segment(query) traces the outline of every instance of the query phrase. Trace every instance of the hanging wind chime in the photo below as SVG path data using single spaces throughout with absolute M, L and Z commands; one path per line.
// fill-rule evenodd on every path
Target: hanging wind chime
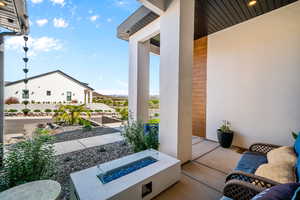
M 24 41 L 24 48 L 23 46 L 24 54 L 24 59 L 23 57 L 24 65 L 23 71 L 24 73 L 24 84 L 25 86 L 23 90 L 23 99 L 24 99 L 23 103 L 25 106 L 25 108 L 23 110 L 24 115 L 27 116 L 30 111 L 27 106 L 29 103 L 28 98 L 29 100 L 29 92 L 27 84 L 28 84 L 28 71 L 29 73 L 28 64 L 28 60 L 29 62 L 28 56 L 27 54 L 29 49 L 27 45 L 28 40 L 28 36 L 25 36 L 23 37 Z

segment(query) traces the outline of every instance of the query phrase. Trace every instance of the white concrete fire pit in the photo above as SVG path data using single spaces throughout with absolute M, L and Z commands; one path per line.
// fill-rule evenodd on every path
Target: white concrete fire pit
M 148 150 L 134 154 L 112 161 L 87 169 L 71 174 L 71 178 L 73 187 L 72 196 L 72 200 L 147 200 L 151 199 L 175 183 L 180 180 L 180 161 L 167 155 L 154 150 Z

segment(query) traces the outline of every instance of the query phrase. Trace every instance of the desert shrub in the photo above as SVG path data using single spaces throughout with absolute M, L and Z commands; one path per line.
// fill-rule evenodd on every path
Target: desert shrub
M 7 156 L 4 157 L 4 166 L 0 174 L 1 184 L 0 188 L 3 190 L 22 184 L 29 182 L 34 181 L 53 178 L 55 175 L 55 154 L 53 146 L 51 143 L 52 139 L 53 138 L 47 135 L 43 135 L 41 136 L 37 136 L 32 139 L 17 143 L 7 152 Z
M 30 101 L 26 100 L 22 102 L 22 104 L 27 105 L 30 103 L 28 102 Z
M 13 113 L 15 113 L 19 111 L 16 109 L 9 109 L 8 112 Z
M 121 108 L 119 112 L 118 112 L 121 116 L 121 120 L 128 120 L 128 114 L 129 116 L 128 109 L 127 108 L 123 108 L 122 110 Z
M 78 100 L 72 100 L 71 103 L 73 104 L 77 104 L 78 102 Z
M 5 104 L 9 104 L 7 105 L 14 104 L 19 104 L 20 103 L 18 99 L 19 98 L 11 97 L 5 100 Z
M 80 125 L 82 125 L 84 130 L 87 131 L 93 130 L 92 129 L 92 123 L 89 121 L 85 119 L 81 119 L 80 121 Z
M 49 135 L 50 134 L 50 130 L 43 128 L 36 128 L 35 133 L 35 134 L 39 136 L 40 135 Z
M 32 112 L 39 113 L 42 111 L 38 109 L 36 109 Z
M 145 132 L 145 124 L 139 121 L 132 121 L 127 123 L 129 124 L 124 126 L 124 130 L 122 131 L 122 135 L 126 140 L 128 143 L 132 145 L 134 152 L 139 152 L 148 149 L 152 148 L 157 150 L 159 146 L 158 136 L 158 132 L 156 128 L 152 127 L 149 127 L 149 131 Z
M 31 110 L 27 108 L 23 109 L 22 111 L 24 115 L 28 115 L 28 114 Z
M 52 112 L 52 110 L 50 109 L 45 109 L 45 112 L 48 113 Z

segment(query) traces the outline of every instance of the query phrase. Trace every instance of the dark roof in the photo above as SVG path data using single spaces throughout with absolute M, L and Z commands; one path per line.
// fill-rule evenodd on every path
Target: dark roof
M 277 0 L 271 0 L 257 1 L 256 5 L 250 7 L 247 0 L 228 0 L 224 1 L 216 0 L 195 0 L 195 29 L 194 38 L 195 40 L 200 38 L 214 33 L 232 26 L 243 22 L 266 13 L 297 1 L 299 0 L 285 0 L 281 1 Z M 147 8 L 143 6 L 138 9 L 130 16 L 118 27 L 117 31 L 117 35 L 120 39 L 127 40 L 129 39 L 129 37 L 159 17 L 159 16 Z M 160 40 L 158 35 L 154 41 L 152 37 L 151 43 L 159 47 Z
M 159 17 L 159 16 L 144 6 L 142 6 L 139 8 L 123 22 L 123 23 L 118 26 L 117 31 L 117 37 L 124 40 L 128 40 L 131 35 L 132 35 L 150 23 Z
M 53 71 L 41 74 L 36 76 L 30 77 L 27 79 L 30 80 L 38 78 L 52 74 L 56 73 L 60 73 L 60 74 L 77 83 L 86 88 L 91 89 L 89 90 L 94 90 L 93 88 L 89 87 L 87 83 L 85 83 L 81 82 L 74 78 L 68 75 L 60 70 L 57 70 Z M 24 79 L 22 79 L 20 80 L 6 83 L 5 86 L 8 86 L 13 85 L 17 83 L 24 82 Z

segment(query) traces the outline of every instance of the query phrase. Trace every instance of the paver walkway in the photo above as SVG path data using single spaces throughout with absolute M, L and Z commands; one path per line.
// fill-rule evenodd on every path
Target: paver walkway
M 108 144 L 124 140 L 124 139 L 119 132 L 115 133 L 107 134 L 104 135 L 91 137 L 80 139 L 62 142 L 56 143 L 54 144 L 54 148 L 56 151 L 56 155 L 59 155 L 72 152 L 75 151 L 81 150 L 92 147 Z

